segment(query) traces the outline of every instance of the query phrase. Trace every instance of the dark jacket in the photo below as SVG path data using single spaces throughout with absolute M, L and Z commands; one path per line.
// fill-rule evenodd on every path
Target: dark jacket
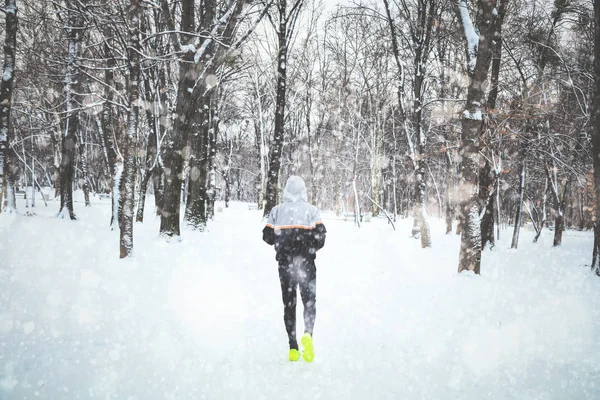
M 283 203 L 273 208 L 269 215 L 268 221 L 263 231 L 263 240 L 270 245 L 274 245 L 276 252 L 276 258 L 281 264 L 291 260 L 295 257 L 300 256 L 308 260 L 315 260 L 317 251 L 323 247 L 326 239 L 326 228 L 321 220 L 318 208 L 307 203 L 307 193 L 305 184 L 301 177 L 291 176 L 288 180 L 283 195 Z

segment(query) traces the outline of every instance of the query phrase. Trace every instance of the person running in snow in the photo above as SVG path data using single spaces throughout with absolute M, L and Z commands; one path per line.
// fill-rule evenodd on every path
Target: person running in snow
M 318 208 L 307 203 L 307 190 L 304 180 L 297 176 L 291 176 L 287 181 L 283 196 L 283 203 L 273 208 L 269 214 L 268 221 L 263 230 L 263 240 L 270 245 L 274 245 L 277 260 L 279 264 L 279 275 L 284 306 L 284 321 L 289 341 L 289 361 L 297 361 L 300 357 L 298 343 L 296 339 L 296 319 L 297 287 L 299 286 L 304 309 L 304 328 L 305 332 L 301 339 L 303 350 L 302 356 L 305 361 L 310 362 L 314 361 L 314 350 L 312 337 L 316 314 L 316 268 L 315 264 L 316 252 L 324 246 L 326 235 L 326 229 L 320 218 L 320 214 Z

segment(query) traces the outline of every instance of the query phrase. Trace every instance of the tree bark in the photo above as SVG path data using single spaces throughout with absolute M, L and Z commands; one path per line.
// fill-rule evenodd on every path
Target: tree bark
M 79 97 L 80 89 L 80 73 L 77 66 L 77 62 L 79 50 L 79 43 L 81 35 L 82 23 L 81 13 L 77 10 L 73 9 L 73 5 L 68 2 L 68 18 L 66 27 L 68 48 L 65 90 L 66 99 L 65 103 L 66 111 L 66 125 L 61 144 L 60 187 L 61 206 L 58 215 L 64 219 L 66 212 L 71 220 L 76 219 L 73 208 L 73 178 L 74 172 L 75 152 L 78 134 L 80 129 L 80 118 L 78 108 L 80 104 Z
M 80 128 L 79 136 L 79 148 L 81 168 L 82 178 L 83 182 L 82 187 L 84 194 L 85 207 L 91 206 L 90 199 L 90 182 L 88 169 L 87 152 L 84 138 L 83 137 L 83 133 Z
M 179 78 L 175 111 L 175 117 L 173 123 L 173 130 L 170 137 L 166 139 L 164 151 L 164 182 L 163 205 L 161 212 L 160 234 L 167 237 L 180 236 L 180 210 L 183 175 L 184 148 L 187 144 L 190 134 L 193 129 L 193 119 L 197 109 L 197 100 L 198 94 L 193 92 L 199 73 L 195 67 L 194 58 L 195 54 L 192 48 L 193 39 L 188 35 L 182 35 L 182 45 L 187 46 L 179 66 Z M 193 0 L 183 0 L 181 3 L 182 15 L 180 32 L 195 32 L 195 5 Z M 162 1 L 164 13 L 170 13 L 167 2 Z
M 547 198 L 548 182 L 548 178 L 546 178 L 545 183 L 544 189 L 544 193 L 542 199 L 542 203 L 540 221 L 538 225 L 538 229 L 534 238 L 533 243 L 537 243 L 544 227 L 546 223 L 547 214 L 546 207 Z
M 191 148 L 191 154 L 189 162 L 189 171 L 188 192 L 184 219 L 189 227 L 195 230 L 204 231 L 206 227 L 207 219 L 207 191 L 208 153 L 210 122 L 210 94 L 205 95 L 200 103 L 196 126 L 190 140 Z
M 426 248 L 431 247 L 431 239 L 429 225 L 427 220 L 426 201 L 426 184 L 425 180 L 426 168 L 426 161 L 422 158 L 417 162 L 418 168 L 416 172 L 415 203 L 415 218 L 418 223 L 420 233 L 421 245 L 422 248 Z
M 286 95 L 287 47 L 288 43 L 287 38 L 288 31 L 287 0 L 278 0 L 278 6 L 279 18 L 278 41 L 277 74 L 277 91 L 275 108 L 274 137 L 271 146 L 269 167 L 267 176 L 266 201 L 263 215 L 267 217 L 274 206 L 278 205 L 279 185 L 279 178 L 281 162 L 281 158 L 284 136 L 285 109 L 286 101 Z
M 16 202 L 14 202 L 14 190 L 8 190 L 12 188 L 11 179 L 11 166 L 9 162 L 9 142 L 11 131 L 11 116 L 14 82 L 14 78 L 16 66 L 15 60 L 16 56 L 16 38 L 18 26 L 18 22 L 16 0 L 5 0 L 5 32 L 3 75 L 0 84 L 0 213 L 4 210 L 11 212 L 16 210 Z
M 462 157 L 459 173 L 459 191 L 461 199 L 460 203 L 463 231 L 461 238 L 458 272 L 466 270 L 479 274 L 481 259 L 481 230 L 479 214 L 480 209 L 477 186 L 478 182 L 479 154 L 480 148 L 480 136 L 484 130 L 483 115 L 485 109 L 485 90 L 487 85 L 488 73 L 492 57 L 492 43 L 493 35 L 499 22 L 495 13 L 495 0 L 483 0 L 479 3 L 481 20 L 479 37 L 476 50 L 470 44 L 469 39 L 472 33 L 472 26 L 464 0 L 458 0 L 456 9 L 465 35 L 465 40 L 469 59 L 468 70 L 472 71 L 468 88 L 466 109 L 463 114 L 461 143 L 459 152 Z M 476 62 L 472 64 L 472 56 L 476 56 Z
M 110 176 L 111 196 L 111 205 L 112 209 L 110 225 L 112 229 L 119 224 L 120 207 L 120 196 L 119 192 L 122 167 L 122 158 L 119 152 L 118 145 L 118 129 L 115 128 L 116 122 L 114 106 L 114 93 L 116 86 L 114 75 L 114 71 L 117 67 L 115 57 L 112 51 L 112 42 L 113 30 L 111 25 L 107 24 L 104 30 L 104 35 L 105 39 L 103 47 L 103 52 L 107 62 L 107 67 L 104 71 L 104 100 L 101 121 L 103 144 L 105 148 L 107 162 Z
M 209 137 L 208 154 L 208 160 L 207 169 L 208 173 L 207 188 L 207 218 L 212 220 L 214 217 L 214 208 L 217 193 L 216 182 L 216 169 L 215 165 L 217 152 L 217 140 L 219 125 L 218 106 L 218 90 L 215 90 L 211 99 L 210 110 L 211 114 L 210 123 L 210 128 L 208 133 Z
M 140 186 L 139 193 L 138 204 L 136 214 L 136 222 L 141 222 L 142 224 L 144 219 L 145 205 L 146 195 L 148 187 L 149 182 L 153 175 L 153 171 L 151 169 L 150 171 L 146 170 L 143 175 Z
M 566 201 L 569 194 L 572 180 L 572 174 L 567 180 L 563 189 L 562 197 L 558 200 L 556 209 L 557 215 L 555 221 L 555 231 L 553 245 L 555 247 L 562 245 L 562 236 L 565 229 L 565 215 Z
M 198 110 L 197 105 L 205 94 L 203 90 L 206 86 L 202 84 L 208 76 L 209 71 L 216 71 L 222 61 L 223 43 L 231 45 L 231 37 L 237 26 L 237 21 L 245 5 L 245 0 L 239 0 L 230 4 L 228 9 L 220 9 L 216 1 L 205 1 L 198 17 L 200 25 L 196 27 L 196 3 L 192 0 L 181 0 L 181 29 L 176 29 L 173 16 L 171 14 L 168 0 L 161 0 L 161 6 L 171 33 L 172 41 L 176 51 L 183 54 L 179 67 L 179 79 L 176 108 L 172 135 L 165 145 L 164 170 L 165 178 L 160 234 L 168 236 L 180 236 L 180 204 L 184 156 L 190 135 L 194 128 L 194 115 Z M 192 225 L 198 225 L 197 219 L 205 218 L 204 212 L 198 209 L 194 211 Z M 198 32 L 211 32 L 208 36 L 202 35 L 201 43 L 194 43 Z M 206 169 L 200 172 L 206 174 Z M 204 195 L 201 202 L 206 200 Z M 181 35 L 181 42 L 177 37 Z M 222 11 L 222 15 L 217 14 Z
M 524 194 L 525 190 L 526 172 L 526 165 L 525 154 L 521 154 L 522 159 L 520 167 L 520 182 L 518 202 L 516 207 L 513 236 L 511 246 L 512 249 L 518 249 L 518 244 L 521 224 L 522 222 L 522 214 Z
M 131 257 L 133 250 L 134 196 L 137 171 L 136 162 L 136 144 L 138 133 L 138 122 L 140 90 L 139 86 L 141 69 L 140 60 L 141 49 L 140 42 L 140 22 L 142 14 L 139 0 L 130 0 L 129 15 L 129 41 L 128 58 L 130 65 L 129 88 L 128 99 L 129 107 L 127 132 L 123 137 L 124 165 L 122 179 L 122 192 L 121 192 L 123 208 L 122 218 L 120 222 L 120 258 Z
M 158 166 L 158 159 L 159 127 L 157 124 L 157 116 L 155 115 L 156 103 L 149 79 L 147 75 L 144 79 L 145 99 L 148 105 L 152 103 L 153 107 L 146 107 L 146 119 L 150 129 L 146 149 L 146 158 L 144 168 L 144 172 L 140 188 L 136 218 L 136 222 L 143 222 L 144 217 L 145 203 L 148 185 L 151 177 L 156 173 L 155 170 Z
M 451 150 L 447 148 L 447 144 L 445 153 L 446 163 L 449 172 L 449 176 L 447 188 L 446 215 L 445 214 L 446 230 L 446 234 L 451 234 L 453 229 L 454 211 L 454 198 L 453 194 L 454 190 L 455 168 L 452 158 Z
M 413 124 L 415 128 L 416 154 L 414 154 L 416 166 L 415 199 L 415 217 L 419 224 L 421 243 L 422 248 L 427 248 L 432 246 L 426 207 L 426 191 L 427 187 L 426 172 L 427 167 L 425 149 L 427 137 L 423 125 L 423 91 L 427 69 L 427 65 L 430 49 L 430 42 L 433 26 L 435 6 L 430 2 L 419 0 L 417 18 L 413 35 L 414 56 L 413 107 Z
M 495 246 L 494 227 L 494 179 L 492 169 L 489 161 L 486 161 L 483 168 L 480 172 L 479 179 L 479 194 L 483 210 L 481 221 L 481 227 L 482 249 L 485 249 L 489 242 L 490 249 Z

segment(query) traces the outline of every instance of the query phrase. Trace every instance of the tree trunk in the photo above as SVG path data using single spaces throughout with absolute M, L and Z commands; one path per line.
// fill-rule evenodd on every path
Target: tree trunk
M 426 135 L 423 125 L 423 88 L 424 88 L 427 63 L 427 58 L 429 55 L 429 40 L 431 33 L 433 20 L 432 15 L 428 15 L 427 5 L 431 14 L 433 5 L 420 1 L 419 4 L 415 32 L 413 36 L 414 57 L 413 62 L 414 69 L 413 90 L 413 121 L 415 132 L 416 150 L 416 154 L 414 154 L 416 166 L 415 206 L 415 217 L 419 224 L 421 243 L 422 248 L 427 248 L 432 246 L 426 208 L 426 191 L 427 187 L 426 168 L 427 170 L 425 149 L 426 143 Z
M 520 182 L 518 202 L 517 202 L 515 215 L 514 228 L 511 246 L 512 249 L 517 249 L 518 245 L 520 229 L 522 221 L 522 214 L 524 194 L 525 190 L 526 168 L 525 153 L 524 155 L 524 151 L 521 155 L 522 158 L 520 170 Z
M 31 199 L 29 195 L 28 194 L 28 189 L 29 185 L 27 172 L 25 171 L 23 175 L 24 179 L 24 197 L 26 201 L 26 203 L 25 208 L 29 208 Z M 23 163 L 26 167 L 27 166 L 27 162 L 25 150 L 25 149 L 24 145 L 22 148 L 23 152 Z
M 420 233 L 421 245 L 422 248 L 426 248 L 431 247 L 431 239 L 429 225 L 427 220 L 426 201 L 426 188 L 425 175 L 426 163 L 422 157 L 418 162 L 418 164 L 415 192 L 415 219 L 418 223 Z
M 480 31 L 476 50 L 470 40 L 474 32 L 465 1 L 459 0 L 456 8 L 465 36 L 465 41 L 467 45 L 468 63 L 467 68 L 470 72 L 470 81 L 468 89 L 466 107 L 463 114 L 461 143 L 459 152 L 462 157 L 459 173 L 459 191 L 461 198 L 460 204 L 463 230 L 459 258 L 458 273 L 466 269 L 479 275 L 481 259 L 481 229 L 479 215 L 479 201 L 477 188 L 480 144 L 480 136 L 484 130 L 483 115 L 485 100 L 485 92 L 492 55 L 492 44 L 493 34 L 497 28 L 498 23 L 495 11 L 495 0 L 481 0 L 480 5 Z
M 140 222 L 143 223 L 145 204 L 146 195 L 149 181 L 153 174 L 152 170 L 145 172 L 140 185 L 138 204 L 136 215 L 136 222 Z
M 161 216 L 161 211 L 163 207 L 164 191 L 164 175 L 162 166 L 159 162 L 152 172 L 153 188 L 155 200 L 155 208 L 157 216 Z
M 352 181 L 354 197 L 354 220 L 358 227 L 360 227 L 361 219 L 361 211 L 357 188 L 356 185 L 356 176 L 355 176 Z
M 534 238 L 533 243 L 537 243 L 544 227 L 546 223 L 547 212 L 546 209 L 547 194 L 548 186 L 548 178 L 546 178 L 545 183 L 544 189 L 544 193 L 542 199 L 542 205 L 541 216 L 540 221 L 536 235 Z
M 158 158 L 159 128 L 156 122 L 161 116 L 155 114 L 156 107 L 155 106 L 156 102 L 152 90 L 149 78 L 146 76 L 144 79 L 145 99 L 148 104 L 153 104 L 154 107 L 146 107 L 146 119 L 150 129 L 147 142 L 145 167 L 139 194 L 138 206 L 136 218 L 136 222 L 143 222 L 146 196 L 149 180 L 153 176 L 158 165 Z
M 116 121 L 113 103 L 114 101 L 114 91 L 116 87 L 114 76 L 114 71 L 117 67 L 115 57 L 112 51 L 112 44 L 110 41 L 113 35 L 112 25 L 106 24 L 104 31 L 104 35 L 105 39 L 103 52 L 107 62 L 107 67 L 104 71 L 104 95 L 105 99 L 103 106 L 101 122 L 103 143 L 104 144 L 110 177 L 111 197 L 111 209 L 112 207 L 110 226 L 114 229 L 119 223 L 120 197 L 120 180 L 122 169 L 122 159 L 118 149 L 118 129 L 116 129 Z
M 15 187 L 16 177 L 9 169 L 9 171 L 6 177 L 6 197 L 5 201 L 4 208 L 7 213 L 12 213 L 17 211 L 16 202 L 16 194 Z M 9 164 L 12 170 L 12 165 L 14 160 L 11 160 L 12 156 L 9 156 Z
M 87 155 L 87 151 L 83 134 L 80 129 L 79 136 L 79 145 L 80 159 L 82 175 L 82 180 L 83 182 L 82 187 L 84 194 L 85 207 L 91 206 L 90 199 L 90 183 L 88 168 Z
M 187 46 L 179 65 L 179 78 L 175 111 L 176 117 L 173 122 L 173 130 L 170 137 L 165 142 L 163 163 L 164 169 L 164 191 L 162 200 L 160 234 L 167 237 L 180 236 L 180 212 L 183 175 L 184 148 L 187 144 L 190 134 L 193 129 L 193 119 L 197 111 L 197 100 L 198 94 L 193 91 L 199 74 L 195 67 L 193 46 Z M 195 5 L 193 0 L 183 0 L 181 4 L 181 13 L 182 17 L 180 31 L 185 32 L 195 32 Z M 193 43 L 192 37 L 182 34 L 182 45 L 189 45 Z M 162 2 L 164 8 L 169 13 L 167 2 Z
M 69 6 L 67 26 L 65 28 L 67 32 L 68 50 L 67 67 L 65 89 L 66 99 L 65 103 L 66 109 L 66 125 L 64 134 L 62 138 L 60 174 L 60 189 L 61 205 L 58 215 L 63 218 L 68 214 L 71 220 L 76 219 L 73 208 L 73 179 L 74 173 L 75 151 L 78 135 L 80 128 L 80 118 L 78 108 L 80 104 L 79 100 L 80 74 L 76 65 L 78 57 L 81 25 L 81 16 L 78 10 L 74 10 Z
M 372 175 L 372 194 L 373 198 L 379 200 L 378 198 L 381 192 L 382 180 L 383 134 L 383 130 L 380 126 L 381 122 L 378 120 L 382 117 L 378 114 L 382 113 L 379 111 L 376 118 L 377 120 L 375 130 L 375 145 L 373 158 Z M 380 211 L 378 207 L 373 202 L 371 212 L 372 216 L 376 218 Z
M 5 0 L 5 30 L 4 59 L 3 72 L 2 79 L 0 83 L 0 213 L 4 210 L 11 212 L 16 209 L 15 204 L 12 200 L 13 193 L 9 193 L 10 181 L 9 144 L 9 136 L 12 132 L 11 125 L 11 115 L 14 81 L 14 77 L 16 66 L 15 60 L 16 54 L 16 38 L 18 26 L 16 0 Z
M 557 205 L 557 215 L 555 221 L 555 231 L 553 245 L 555 247 L 562 245 L 562 236 L 565 229 L 565 215 L 566 201 L 570 191 L 572 176 L 570 176 L 567 180 L 564 187 L 562 196 L 560 200 Z
M 584 194 L 584 188 L 582 187 L 581 186 L 580 190 L 579 209 L 578 207 L 579 215 L 579 230 L 583 231 L 584 229 L 585 231 L 585 224 L 584 207 L 584 203 L 585 199 Z
M 446 234 L 451 234 L 453 229 L 454 211 L 454 198 L 453 194 L 454 190 L 455 168 L 453 163 L 452 158 L 451 150 L 447 148 L 447 144 L 445 153 L 446 163 L 449 173 L 447 188 L 446 214 L 445 218 L 446 226 Z
M 158 156 L 160 152 L 160 141 L 157 136 L 157 159 L 152 174 L 156 215 L 160 217 L 164 203 L 164 185 L 165 179 L 162 158 Z M 158 104 L 159 112 L 159 124 L 160 130 L 156 133 L 164 136 L 168 130 L 169 118 L 167 87 L 167 83 L 164 70 L 159 67 L 158 74 L 158 79 L 160 86 L 159 97 L 160 103 Z
M 32 136 L 31 141 L 31 152 L 32 156 L 31 159 L 32 163 L 31 167 L 32 187 L 32 208 L 35 208 L 36 203 L 35 200 L 36 196 L 35 189 L 36 185 L 35 162 L 35 154 L 34 143 L 34 139 Z
M 218 108 L 218 90 L 215 90 L 211 98 L 210 109 L 211 114 L 210 123 L 210 128 L 208 132 L 209 137 L 207 170 L 208 174 L 207 187 L 207 218 L 213 220 L 214 218 L 214 208 L 217 193 L 216 182 L 216 169 L 215 165 L 217 150 L 217 138 L 219 125 Z
M 479 179 L 479 197 L 484 208 L 481 220 L 481 227 L 482 249 L 485 249 L 487 244 L 492 248 L 495 246 L 494 227 L 494 201 L 492 169 L 489 161 L 486 161 L 483 168 L 480 172 Z
M 286 0 L 279 0 L 278 8 L 279 14 L 278 44 L 277 71 L 277 93 L 275 107 L 274 137 L 271 144 L 269 168 L 267 177 L 266 202 L 263 215 L 267 217 L 274 206 L 278 205 L 279 185 L 279 178 L 281 162 L 281 158 L 284 136 L 284 131 L 286 96 L 287 46 L 287 39 L 288 27 L 287 4 Z
M 54 197 L 57 198 L 60 196 L 60 171 L 61 157 L 62 137 L 62 133 L 60 127 L 60 123 L 52 121 L 51 124 L 56 127 L 51 131 L 51 135 L 53 152 L 53 177 Z
M 233 149 L 233 139 L 226 139 L 224 144 L 228 147 L 224 157 L 225 158 L 224 163 L 225 164 L 221 172 L 225 185 L 224 199 L 225 203 L 225 208 L 229 208 L 229 204 L 231 196 L 231 183 L 232 179 L 231 174 L 231 165 Z
M 224 198 L 225 204 L 225 208 L 229 208 L 229 206 L 231 195 L 231 181 L 230 172 L 229 170 L 224 174 L 225 190 L 225 194 Z
M 495 210 L 496 232 L 496 240 L 500 240 L 500 227 L 501 223 L 500 204 L 500 170 L 496 171 L 495 190 Z
M 199 108 L 200 112 L 198 113 L 199 121 L 196 125 L 194 132 L 191 136 L 191 156 L 189 162 L 189 171 L 188 192 L 184 219 L 189 226 L 193 229 L 201 232 L 205 230 L 207 221 L 207 183 L 208 161 L 208 153 L 210 122 L 210 93 L 203 97 Z
M 139 86 L 141 69 L 140 60 L 141 49 L 140 40 L 140 27 L 141 11 L 139 0 L 130 0 L 129 15 L 129 42 L 128 57 L 130 65 L 129 88 L 129 108 L 127 133 L 123 135 L 124 165 L 122 179 L 122 197 L 123 211 L 120 223 L 120 258 L 131 257 L 133 250 L 133 235 L 134 201 L 135 183 L 137 179 L 136 152 L 136 144 L 138 133 L 138 123 L 140 90 Z

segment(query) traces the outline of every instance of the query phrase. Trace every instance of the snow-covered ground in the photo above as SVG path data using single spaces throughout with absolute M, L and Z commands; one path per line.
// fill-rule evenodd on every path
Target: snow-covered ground
M 508 229 L 496 250 L 483 253 L 482 275 L 456 274 L 459 237 L 444 234 L 442 223 L 432 219 L 433 249 L 421 250 L 419 241 L 408 238 L 412 221 L 401 221 L 395 232 L 384 220 L 375 219 L 358 229 L 350 223 L 324 217 L 329 237 L 317 260 L 317 321 L 315 329 L 315 363 L 288 362 L 279 283 L 273 249 L 261 242 L 262 216 L 239 202 L 217 214 L 207 233 L 195 233 L 184 229 L 182 241 L 169 243 L 157 237 L 158 225 L 150 199 L 145 224 L 135 224 L 135 258 L 118 260 L 118 231 L 109 231 L 110 201 L 94 199 L 91 209 L 76 202 L 77 222 L 53 218 L 59 206 L 54 200 L 47 209 L 38 201 L 35 217 L 0 215 L 0 399 L 332 399 L 591 399 L 600 399 L 600 280 L 589 271 L 592 237 L 584 232 L 566 232 L 561 249 L 551 248 L 551 232 L 546 232 L 537 245 L 531 244 L 532 232 L 522 232 L 519 251 L 508 250 Z

